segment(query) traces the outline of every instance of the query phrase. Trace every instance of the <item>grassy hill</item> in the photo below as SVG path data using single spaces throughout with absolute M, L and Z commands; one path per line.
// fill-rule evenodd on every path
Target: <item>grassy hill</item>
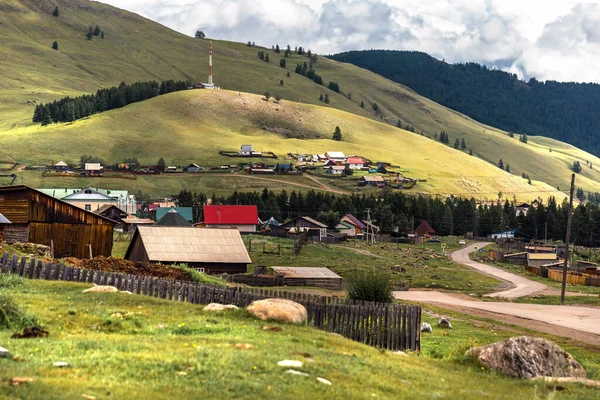
M 431 193 L 487 193 L 490 198 L 500 191 L 507 193 L 552 193 L 551 187 L 567 188 L 573 160 L 581 160 L 585 170 L 578 178 L 578 186 L 590 191 L 600 191 L 600 173 L 585 166 L 586 159 L 600 166 L 600 159 L 570 146 L 543 138 L 531 138 L 526 145 L 499 130 L 488 127 L 417 95 L 409 89 L 363 69 L 319 57 L 315 69 L 325 82 L 338 81 L 342 92 L 338 94 L 294 72 L 295 65 L 309 60 L 305 56 L 293 55 L 287 59 L 287 69 L 279 68 L 279 56 L 269 49 L 271 63 L 262 62 L 256 54 L 261 48 L 223 41 L 214 41 L 215 84 L 233 91 L 260 93 L 269 92 L 284 99 L 279 111 L 264 112 L 267 105 L 257 98 L 244 104 L 234 100 L 236 93 L 224 92 L 207 99 L 197 92 L 176 94 L 68 125 L 43 128 L 31 124 L 32 102 L 46 102 L 63 96 L 87 93 L 124 81 L 179 79 L 206 80 L 208 41 L 187 37 L 141 17 L 100 3 L 83 0 L 36 1 L 30 0 L 3 0 L 0 4 L 0 99 L 0 155 L 23 162 L 39 163 L 61 158 L 77 159 L 82 153 L 96 153 L 114 161 L 123 155 L 134 155 L 143 161 L 154 162 L 157 155 L 171 158 L 175 161 L 209 163 L 217 160 L 213 151 L 225 145 L 234 148 L 249 139 L 256 146 L 279 152 L 329 150 L 333 144 L 324 140 L 339 124 L 348 142 L 340 145 L 340 149 L 398 163 L 411 174 L 429 180 L 424 190 Z M 375 124 L 372 119 L 394 125 L 399 118 L 427 137 L 445 129 L 452 143 L 457 138 L 463 138 L 476 157 L 494 164 L 501 158 L 511 166 L 511 173 L 518 176 L 525 171 L 532 179 L 548 183 L 525 188 L 522 181 L 453 150 L 385 125 Z M 259 127 L 280 126 L 297 129 L 291 140 L 264 131 Z M 98 25 L 105 33 L 105 39 L 86 40 L 85 34 L 89 25 Z M 318 100 L 320 94 L 328 94 L 331 102 L 327 105 Z M 61 11 L 58 18 L 51 15 L 55 3 Z M 289 101 L 324 106 L 319 108 L 294 104 Z M 50 48 L 55 39 L 59 45 L 58 52 Z M 379 112 L 373 112 L 373 103 L 378 105 Z M 242 94 L 239 100 L 252 98 Z

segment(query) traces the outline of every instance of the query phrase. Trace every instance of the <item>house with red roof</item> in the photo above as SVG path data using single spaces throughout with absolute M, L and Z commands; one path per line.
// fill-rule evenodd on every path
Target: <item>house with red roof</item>
M 207 228 L 238 229 L 241 232 L 256 232 L 259 222 L 257 205 L 205 205 L 203 208 L 204 221 L 203 225 Z
M 349 157 L 347 160 L 346 165 L 347 165 L 349 169 L 358 170 L 362 169 L 363 168 L 365 163 L 363 158 L 361 157 Z

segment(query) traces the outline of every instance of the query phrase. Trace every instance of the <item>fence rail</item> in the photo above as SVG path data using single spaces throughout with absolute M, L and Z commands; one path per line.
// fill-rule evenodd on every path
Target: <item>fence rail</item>
M 421 307 L 415 306 L 355 301 L 342 298 L 259 288 L 231 287 L 223 287 L 112 272 L 82 269 L 62 264 L 55 264 L 4 253 L 1 262 L 0 270 L 2 274 L 14 274 L 30 279 L 54 280 L 72 282 L 83 282 L 114 286 L 118 289 L 136 294 L 195 304 L 207 304 L 211 303 L 234 304 L 239 307 L 246 307 L 256 300 L 271 298 L 281 298 L 296 301 L 304 306 L 308 313 L 308 324 L 320 329 L 339 334 L 347 338 L 373 346 L 390 350 L 403 350 L 420 351 Z

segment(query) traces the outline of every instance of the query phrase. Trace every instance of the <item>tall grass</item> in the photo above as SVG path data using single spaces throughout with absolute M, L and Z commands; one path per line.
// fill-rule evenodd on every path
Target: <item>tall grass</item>
M 354 300 L 371 301 L 375 302 L 390 303 L 393 301 L 393 294 L 391 276 L 388 272 L 372 268 L 369 269 L 361 270 L 352 274 L 348 280 L 348 297 Z

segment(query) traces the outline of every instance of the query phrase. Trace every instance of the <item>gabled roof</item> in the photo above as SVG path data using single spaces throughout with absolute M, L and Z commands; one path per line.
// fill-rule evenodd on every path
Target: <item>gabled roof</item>
M 337 158 L 341 159 L 346 158 L 343 152 L 327 152 L 326 155 L 327 157 L 332 158 Z
M 80 200 L 85 201 L 89 201 L 93 200 L 98 201 L 102 200 L 107 201 L 113 201 L 113 198 L 90 188 L 86 188 L 62 198 L 62 200 L 67 201 L 75 201 Z
M 345 166 L 339 166 L 333 165 L 328 168 L 328 169 L 335 170 L 339 170 L 343 171 L 345 170 Z
M 415 233 L 423 235 L 426 234 L 435 234 L 436 232 L 428 223 L 428 222 L 424 220 L 421 223 L 415 230 Z
M 308 278 L 343 279 L 338 275 L 332 271 L 327 268 L 309 267 L 272 267 L 273 270 L 278 274 L 287 278 Z
M 173 209 L 178 213 L 186 220 L 189 222 L 193 222 L 193 211 L 192 207 L 158 207 L 156 210 L 156 219 L 159 220 L 169 212 Z
M 306 216 L 301 216 L 293 219 L 281 225 L 282 226 L 287 228 L 290 227 L 295 227 L 296 225 L 296 221 L 302 219 L 320 228 L 327 228 L 327 225 L 320 222 L 310 217 Z
M 336 229 L 341 230 L 355 229 L 355 226 L 350 223 L 346 221 L 341 221 L 336 227 Z
M 113 208 L 119 211 L 121 215 L 121 216 L 126 217 L 128 214 L 113 204 L 104 204 L 92 213 L 99 215 L 103 215 Z
M 342 217 L 343 221 L 344 219 L 351 224 L 360 229 L 365 229 L 366 227 L 366 225 L 361 221 L 357 218 L 351 214 L 347 214 Z
M 0 224 L 11 224 L 11 222 L 5 217 L 0 213 Z
M 361 157 L 350 157 L 347 159 L 347 163 L 350 164 L 364 164 L 364 159 Z
M 158 220 L 156 224 L 158 226 L 181 227 L 192 227 L 192 224 L 174 209 L 171 209 Z
M 137 240 L 141 240 L 150 261 L 154 262 L 231 263 L 248 264 L 252 262 L 238 230 L 230 229 L 213 229 L 191 228 L 156 226 L 138 226 L 138 227 L 124 258 L 129 258 L 132 247 Z
M 59 161 L 58 163 L 54 164 L 54 167 L 68 167 L 68 164 L 67 163 L 63 161 Z
M 190 164 L 185 168 L 200 168 L 200 166 L 194 163 Z
M 258 213 L 256 205 L 204 205 L 204 222 L 208 225 L 258 225 Z
M 362 177 L 361 180 L 365 182 L 385 182 L 382 176 L 374 176 L 366 175 Z
M 276 226 L 276 227 L 280 226 L 279 222 L 273 217 L 270 217 L 266 222 L 261 222 L 262 224 L 262 228 L 265 229 L 270 226 Z

